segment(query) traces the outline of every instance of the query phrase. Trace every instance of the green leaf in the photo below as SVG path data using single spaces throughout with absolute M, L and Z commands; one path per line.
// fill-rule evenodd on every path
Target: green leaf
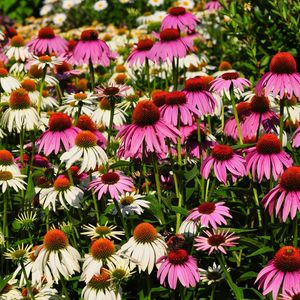
M 171 209 L 173 211 L 176 213 L 178 213 L 185 216 L 188 215 L 189 211 L 186 209 L 182 207 L 174 206 L 172 206 Z
M 115 163 L 111 165 L 110 166 L 111 169 L 122 167 L 129 167 L 132 163 L 129 161 L 125 161 L 121 160 L 119 161 L 118 161 Z
M 249 257 L 253 257 L 259 255 L 271 252 L 274 252 L 274 249 L 270 247 L 264 247 L 262 248 L 261 248 L 247 256 L 249 259 Z
M 257 277 L 257 273 L 252 271 L 248 271 L 250 272 L 247 272 L 241 275 L 239 279 L 237 280 L 240 281 L 245 281 L 252 278 L 256 278 Z

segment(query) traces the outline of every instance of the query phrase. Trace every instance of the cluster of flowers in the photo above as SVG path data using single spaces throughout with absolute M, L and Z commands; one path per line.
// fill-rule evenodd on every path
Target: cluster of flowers
M 93 28 L 82 31 L 79 40 L 65 40 L 48 27 L 41 28 L 37 36 L 27 42 L 14 30 L 7 30 L 0 35 L 2 41 L 0 73 L 1 109 L 0 114 L 0 186 L 2 191 L 3 221 L 2 243 L 5 248 L 5 258 L 16 261 L 17 267 L 0 292 L 0 299 L 59 299 L 61 292 L 67 300 L 71 297 L 66 286 L 76 272 L 81 274 L 79 280 L 85 283 L 80 295 L 85 299 L 122 299 L 122 287 L 132 275 L 137 279 L 146 274 L 170 289 L 195 287 L 201 282 L 215 285 L 225 277 L 237 300 L 241 298 L 238 288 L 233 282 L 225 257 L 230 248 L 235 249 L 240 238 L 229 226 L 235 217 L 226 201 L 212 200 L 215 187 L 234 187 L 248 177 L 255 200 L 256 209 L 261 205 L 280 222 L 292 220 L 296 223 L 293 235 L 294 245 L 283 245 L 266 267 L 261 270 L 256 280 L 264 296 L 271 293 L 274 300 L 280 295 L 282 300 L 295 299 L 300 292 L 300 254 L 297 248 L 297 215 L 300 211 L 300 168 L 293 150 L 300 146 L 300 127 L 295 130 L 299 118 L 300 78 L 294 57 L 288 52 L 277 53 L 270 62 L 270 69 L 258 82 L 254 90 L 245 92 L 252 85 L 227 63 L 223 63 L 222 70 L 211 75 L 187 70 L 191 64 L 201 64 L 193 42 L 199 37 L 196 29 L 200 21 L 183 7 L 171 7 L 162 21 L 159 33 L 137 39 L 128 57 L 119 57 Z M 22 211 L 17 220 L 29 235 L 29 244 L 11 248 L 9 206 L 11 211 L 17 207 Z M 191 207 L 186 199 L 185 183 L 180 173 L 192 168 L 196 165 L 200 203 Z M 206 254 L 219 260 L 206 270 L 198 266 L 199 253 Z M 257 191 L 253 183 L 270 182 L 269 189 L 259 202 Z M 97 67 L 115 68 L 117 74 L 97 85 L 104 78 Z M 43 241 L 30 233 L 38 217 L 43 223 L 40 234 L 44 235 Z M 90 238 L 89 249 L 85 251 L 77 229 L 79 223 L 82 227 L 81 234 Z M 68 218 L 68 223 L 48 226 L 62 217 Z M 153 90 L 157 81 L 167 87 L 163 90 Z M 212 126 L 214 117 L 221 120 L 218 130 Z M 258 226 L 262 226 L 261 210 L 257 209 Z M 143 91 L 137 89 L 141 77 L 145 83 Z M 167 201 L 167 196 L 178 201 L 175 207 Z M 169 235 L 159 233 L 163 228 L 172 231 Z M 166 164 L 170 168 L 167 174 L 161 171 Z M 94 226 L 85 220 L 94 216 Z M 109 218 L 114 218 L 117 223 L 108 225 Z M 145 293 L 149 296 L 150 288 L 145 286 Z M 184 208 L 189 210 L 184 219 Z

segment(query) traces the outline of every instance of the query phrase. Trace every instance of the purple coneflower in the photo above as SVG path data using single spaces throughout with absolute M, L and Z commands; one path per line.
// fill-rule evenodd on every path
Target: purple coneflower
M 92 181 L 91 181 L 89 189 L 94 189 L 95 193 L 98 193 L 98 199 L 99 201 L 104 194 L 109 193 L 110 197 L 117 200 L 119 199 L 119 195 L 123 194 L 126 192 L 131 192 L 134 188 L 133 182 L 131 178 L 124 175 L 119 171 L 110 171 L 104 174 L 100 174 L 97 178 Z
M 230 146 L 217 144 L 213 147 L 211 156 L 210 156 L 203 161 L 201 168 L 201 175 L 206 179 L 208 178 L 213 165 L 215 175 L 217 179 L 225 184 L 227 183 L 227 171 L 231 174 L 233 182 L 237 181 L 237 177 L 246 175 L 245 160 L 241 155 L 236 154 Z
M 129 55 L 127 59 L 127 62 L 129 66 L 138 66 L 143 65 L 146 59 L 149 59 L 149 54 L 151 49 L 154 44 L 154 43 L 151 39 L 147 38 L 143 39 L 140 39 L 132 51 Z
M 214 91 L 214 92 L 219 95 L 223 97 L 224 93 L 229 100 L 231 98 L 230 93 L 230 89 L 232 89 L 239 94 L 240 94 L 244 91 L 244 87 L 250 87 L 251 85 L 250 81 L 244 78 L 238 77 L 241 75 L 237 72 L 228 72 L 223 74 L 218 78 L 211 82 L 211 86 L 210 90 Z
M 223 254 L 227 254 L 225 247 L 232 247 L 236 245 L 237 244 L 236 240 L 240 238 L 239 236 L 235 236 L 233 232 L 230 233 L 227 229 L 227 231 L 223 230 L 215 230 L 214 228 L 212 232 L 211 232 L 207 230 L 204 230 L 204 234 L 205 233 L 207 237 L 199 236 L 195 238 L 195 244 L 196 250 L 207 251 L 208 249 L 208 254 L 210 255 L 213 251 L 222 252 Z
M 182 32 L 186 29 L 191 30 L 195 29 L 195 28 L 200 21 L 191 13 L 186 11 L 187 10 L 183 7 L 172 7 L 168 9 L 168 14 L 163 20 L 161 24 L 161 30 L 172 28 L 177 29 Z
M 193 113 L 195 116 L 199 116 L 199 111 L 191 104 L 187 102 L 187 98 L 184 92 L 178 91 L 174 91 L 169 93 L 165 97 L 165 104 L 160 107 L 160 112 L 163 120 L 168 123 L 174 126 L 177 126 L 179 121 L 184 125 L 193 125 Z
M 292 139 L 293 143 L 292 141 L 292 145 L 295 149 L 296 148 L 300 147 L 300 126 L 299 126 L 294 133 Z
M 212 202 L 203 202 L 205 203 L 201 203 L 198 207 L 193 209 L 187 217 L 186 220 L 189 220 L 200 221 L 201 226 L 206 227 L 211 227 L 216 229 L 218 226 L 227 224 L 227 222 L 224 217 L 232 218 L 231 214 L 229 213 L 229 209 L 226 205 L 225 207 L 225 202 L 214 203 Z
M 40 29 L 38 33 L 38 37 L 35 38 L 30 41 L 27 45 L 32 52 L 37 55 L 44 54 L 49 54 L 56 53 L 57 55 L 64 54 L 67 50 L 67 41 L 62 38 L 59 36 L 55 35 L 55 34 L 52 28 L 48 27 L 45 27 Z
M 75 65 L 80 65 L 92 63 L 94 65 L 100 65 L 105 67 L 110 64 L 110 60 L 113 56 L 113 55 L 108 46 L 104 41 L 98 39 L 98 33 L 94 30 L 86 30 L 81 33 L 81 39 L 76 45 L 73 50 L 72 55 L 72 59 Z
M 256 86 L 255 90 L 258 95 L 268 95 L 272 92 L 274 98 L 279 95 L 281 99 L 283 98 L 285 93 L 287 94 L 287 98 L 291 99 L 294 94 L 299 100 L 300 96 L 300 75 L 297 71 L 297 65 L 296 61 L 292 55 L 288 52 L 280 52 L 273 56 L 270 63 L 269 72 L 265 73 Z
M 50 155 L 53 151 L 56 155 L 61 149 L 68 151 L 74 144 L 77 133 L 81 130 L 78 128 L 73 126 L 71 119 L 67 114 L 61 113 L 53 113 L 50 117 L 48 125 L 49 129 L 44 132 L 38 140 L 37 142 L 39 146 L 38 151 L 39 153 L 43 151 L 46 156 Z
M 212 114 L 215 110 L 218 105 L 217 101 L 214 97 L 209 91 L 209 86 L 211 81 L 213 81 L 213 77 L 209 76 L 202 76 L 188 79 L 185 83 L 184 91 L 188 100 L 188 103 L 190 103 L 198 109 L 201 113 L 201 115 L 208 114 Z
M 243 132 L 243 136 L 251 138 L 251 137 L 256 136 L 258 130 L 262 125 L 265 131 L 270 132 L 274 127 L 278 123 L 279 119 L 278 115 L 273 111 L 271 110 L 270 101 L 268 97 L 264 96 L 260 96 L 254 95 L 250 101 L 250 112 L 245 115 L 242 127 Z
M 285 168 L 292 166 L 293 162 L 292 158 L 284 151 L 283 151 L 279 140 L 276 135 L 270 134 L 263 134 L 259 139 L 255 147 L 250 148 L 247 150 L 246 163 L 247 174 L 252 170 L 252 175 L 254 180 L 262 181 L 263 177 L 269 180 L 271 176 L 276 180 L 283 173 Z
M 272 215 L 275 207 L 275 212 L 279 219 L 285 222 L 290 214 L 291 219 L 294 219 L 298 211 L 300 211 L 300 167 L 296 166 L 292 166 L 285 170 L 281 176 L 279 184 L 266 194 L 262 200 L 262 204 L 269 210 L 269 214 Z
M 169 28 L 170 29 L 165 29 L 158 34 L 153 32 L 152 34 L 159 40 L 155 43 L 151 49 L 149 54 L 149 58 L 155 62 L 159 63 L 161 59 L 164 62 L 168 60 L 172 62 L 174 58 L 181 58 L 186 56 L 187 52 L 192 49 L 193 44 L 192 39 L 188 38 L 180 37 L 180 33 L 177 29 Z
M 142 153 L 149 154 L 149 153 L 164 154 L 167 152 L 167 146 L 165 142 L 165 138 L 169 138 L 175 142 L 180 133 L 175 127 L 167 123 L 161 119 L 159 108 L 151 101 L 143 100 L 138 103 L 132 114 L 133 124 L 127 125 L 121 128 L 117 136 L 122 138 L 121 149 L 124 149 L 124 157 L 137 157 L 142 155 Z
M 272 292 L 273 300 L 276 300 L 280 289 L 282 286 L 282 293 L 289 291 L 295 286 L 295 284 L 300 282 L 300 255 L 299 250 L 291 246 L 285 246 L 278 250 L 273 259 L 269 262 L 267 266 L 262 269 L 257 276 L 256 280 L 259 284 L 259 289 L 262 289 L 264 296 Z
M 300 281 L 299 283 L 289 289 L 287 289 L 283 292 L 282 293 L 280 298 L 278 299 L 281 300 L 295 300 L 300 299 Z
M 218 0 L 212 0 L 210 1 L 209 1 L 205 4 L 204 9 L 205 10 L 209 11 L 210 12 L 214 12 L 221 9 L 222 7 L 222 6 L 219 2 Z
M 176 290 L 178 280 L 185 288 L 191 287 L 195 287 L 200 279 L 200 274 L 197 265 L 197 260 L 193 256 L 189 255 L 187 251 L 183 249 L 176 249 L 169 252 L 167 256 L 163 256 L 157 260 L 158 265 L 161 263 L 157 273 L 157 277 L 160 281 L 160 284 L 163 284 L 167 276 L 168 278 L 168 283 L 170 288 Z

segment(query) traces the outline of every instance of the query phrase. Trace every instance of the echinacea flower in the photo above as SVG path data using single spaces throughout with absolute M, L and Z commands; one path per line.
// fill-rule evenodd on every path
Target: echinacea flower
M 127 192 L 125 193 L 120 195 L 117 200 L 117 204 L 123 216 L 134 214 L 141 215 L 144 211 L 145 208 L 149 208 L 150 202 L 146 200 L 144 200 L 144 196 L 136 193 L 137 192 L 133 192 L 131 193 Z M 112 212 L 113 214 L 117 214 L 119 210 L 115 207 Z M 114 203 L 113 199 L 109 199 L 109 203 Z
M 116 290 L 115 286 L 112 284 L 110 271 L 104 268 L 101 268 L 99 272 L 97 274 L 93 275 L 91 279 L 87 282 L 87 284 L 83 289 L 81 295 L 84 300 L 103 300 L 107 299 L 114 300 L 121 300 L 121 295 L 120 290 Z
M 282 294 L 292 289 L 296 283 L 300 283 L 300 255 L 299 250 L 291 246 L 284 246 L 279 249 L 276 253 L 273 259 L 269 261 L 268 265 L 259 272 L 255 282 L 259 284 L 259 289 L 261 289 L 264 296 L 272 292 L 272 296 L 273 300 L 276 300 L 279 292 L 280 288 L 282 288 Z
M 55 289 L 46 284 L 43 285 L 39 284 L 39 285 L 31 287 L 32 293 L 34 297 L 35 300 L 60 300 L 61 298 L 58 294 L 57 296 L 58 291 Z M 22 299 L 22 300 L 30 298 L 29 297 L 28 287 L 23 287 L 21 293 L 23 298 Z
M 88 131 L 82 131 L 77 134 L 75 141 L 75 145 L 68 151 L 64 153 L 60 158 L 61 161 L 66 163 L 66 168 L 68 169 L 76 162 L 80 162 L 81 164 L 78 174 L 85 172 L 92 171 L 98 167 L 99 167 L 107 162 L 108 158 L 105 152 L 101 147 L 97 145 L 97 138 L 92 132 Z
M 114 84 L 110 83 L 112 84 L 108 84 L 100 86 L 95 89 L 95 91 L 97 94 L 98 98 L 103 99 L 101 98 L 106 98 L 110 101 L 114 100 L 118 98 L 123 98 L 126 96 L 126 92 L 131 88 L 129 86 L 122 84 Z
M 105 67 L 109 65 L 111 57 L 113 59 L 113 55 L 108 46 L 104 41 L 98 39 L 98 35 L 97 31 L 93 30 L 84 30 L 81 34 L 81 38 L 78 42 L 74 48 L 72 52 L 72 60 L 76 65 L 80 65 L 92 63 L 94 65 L 100 65 Z
M 192 47 L 193 43 L 191 39 L 180 37 L 180 33 L 177 29 L 169 28 L 170 29 L 165 29 L 160 32 L 160 34 L 152 33 L 158 40 L 152 47 L 149 54 L 149 58 L 156 63 L 159 63 L 161 59 L 163 62 L 167 61 L 172 62 L 174 58 L 183 58 Z
M 165 138 L 168 138 L 176 142 L 176 137 L 180 135 L 179 131 L 173 126 L 162 120 L 159 109 L 152 101 L 144 100 L 139 102 L 133 111 L 132 118 L 134 124 L 126 125 L 120 129 L 117 135 L 117 138 L 122 138 L 120 149 L 124 149 L 124 158 L 133 157 L 142 157 L 143 152 L 146 156 L 150 153 L 160 154 L 164 155 L 167 151 L 167 146 L 165 142 Z
M 17 288 L 17 284 L 16 286 L 17 280 L 13 279 L 10 279 L 7 283 L 2 285 L 0 289 L 0 299 L 3 300 L 22 300 L 23 298 L 22 294 L 21 293 Z
M 39 153 L 43 151 L 43 153 L 47 156 L 54 152 L 56 155 L 61 149 L 68 151 L 74 144 L 77 133 L 81 130 L 73 126 L 71 118 L 65 113 L 53 113 L 50 117 L 48 125 L 49 129 L 44 132 L 39 138 L 37 142 L 39 146 L 38 151 Z
M 11 59 L 13 58 L 14 59 L 17 61 L 21 61 L 23 62 L 32 57 L 27 46 L 25 46 L 25 43 L 23 37 L 19 35 L 15 35 L 10 41 L 10 46 L 6 48 L 5 52 L 8 58 Z
M 252 169 L 252 175 L 254 180 L 262 181 L 263 177 L 269 180 L 272 176 L 276 181 L 283 172 L 285 168 L 292 166 L 293 160 L 290 155 L 283 151 L 279 140 L 276 135 L 270 134 L 263 134 L 259 139 L 255 147 L 247 149 L 246 162 L 246 168 L 248 174 Z
M 198 231 L 199 227 L 200 229 L 200 224 L 199 220 L 194 220 L 190 219 L 190 220 L 185 219 L 181 224 L 178 232 L 180 233 L 178 234 L 182 234 L 187 237 L 192 237 L 196 235 Z
M 250 110 L 244 117 L 242 125 L 241 123 L 241 128 L 244 136 L 251 138 L 251 137 L 256 136 L 257 132 L 260 127 L 263 127 L 265 131 L 270 132 L 273 127 L 278 124 L 279 118 L 275 112 L 271 109 L 269 97 L 254 95 L 250 101 Z
M 0 187 L 3 194 L 8 188 L 12 188 L 17 192 L 21 190 L 25 190 L 26 182 L 22 179 L 26 177 L 26 175 L 24 175 L 13 173 L 10 171 L 0 171 Z
M 292 145 L 295 149 L 296 148 L 300 147 L 300 127 L 298 127 L 294 133 L 292 137 Z
M 35 38 L 30 41 L 27 45 L 32 52 L 37 55 L 40 54 L 44 55 L 45 54 L 49 54 L 56 53 L 57 55 L 64 54 L 67 50 L 67 41 L 62 38 L 59 36 L 55 35 L 55 34 L 52 28 L 48 27 L 44 27 L 40 29 L 38 33 L 38 37 Z
M 207 2 L 204 7 L 204 10 L 210 12 L 214 12 L 219 10 L 222 9 L 222 5 L 220 4 L 219 0 L 211 0 Z
M 23 262 L 28 258 L 30 254 L 30 250 L 32 246 L 33 245 L 28 245 L 24 246 L 24 244 L 19 244 L 17 248 L 10 248 L 6 250 L 8 251 L 4 253 L 4 257 L 7 259 L 9 259 L 17 263 L 22 262 Z
M 116 253 L 116 249 L 114 244 L 111 240 L 104 238 L 100 238 L 93 241 L 90 248 L 90 253 L 85 254 L 84 262 L 82 268 L 82 273 L 80 279 L 81 281 L 85 281 L 87 284 L 91 280 L 94 275 L 99 275 L 101 271 L 100 271 L 103 266 L 109 262 L 112 264 L 117 264 L 121 257 Z
M 67 177 L 63 176 L 59 176 L 54 182 L 53 187 L 41 189 L 39 196 L 41 204 L 45 210 L 45 208 L 53 209 L 54 213 L 56 210 L 56 205 L 58 201 L 64 209 L 68 210 L 67 204 L 73 207 L 77 208 L 81 207 L 80 203 L 83 197 L 84 193 L 82 190 L 75 186 L 71 185 L 70 181 Z
M 190 220 L 199 221 L 200 225 L 204 227 L 211 227 L 216 229 L 219 226 L 223 225 L 227 225 L 227 221 L 224 217 L 232 218 L 228 207 L 224 205 L 226 203 L 224 202 L 220 202 L 216 203 L 210 202 L 202 202 L 198 207 L 193 209 L 187 217 L 186 220 Z
M 212 266 L 209 266 L 207 270 L 200 268 L 199 267 L 200 275 L 200 280 L 203 282 L 209 284 L 207 285 L 215 284 L 223 280 L 224 278 L 224 273 L 221 266 L 216 264 L 215 261 Z
M 296 217 L 297 211 L 300 211 L 300 167 L 296 166 L 291 166 L 285 170 L 281 176 L 279 183 L 271 190 L 266 194 L 262 200 L 262 203 L 267 210 L 268 207 L 269 214 L 272 215 L 275 207 L 275 214 L 281 221 L 285 222 L 290 214 L 290 219 L 294 219 Z
M 154 44 L 154 43 L 151 39 L 147 38 L 143 39 L 140 39 L 131 52 L 128 57 L 126 61 L 127 63 L 130 67 L 135 66 L 140 66 L 145 64 L 146 59 L 149 59 L 149 55 L 150 51 Z
M 113 238 L 119 240 L 121 240 L 122 239 L 118 236 L 123 236 L 124 234 L 124 232 L 115 230 L 116 226 L 113 225 L 107 226 L 107 221 L 104 226 L 97 223 L 97 225 L 95 226 L 91 224 L 85 225 L 84 225 L 81 227 L 85 230 L 84 231 L 80 233 L 89 237 L 92 239 L 101 238 L 105 238 L 109 239 Z
M 295 300 L 299 299 L 300 295 L 300 283 L 297 284 L 289 289 L 287 289 L 283 292 L 282 293 L 279 299 L 280 300 Z
M 231 99 L 230 90 L 232 89 L 235 93 L 242 94 L 242 91 L 243 93 L 245 87 L 250 87 L 251 85 L 250 81 L 244 78 L 240 77 L 240 74 L 237 72 L 226 72 L 228 73 L 224 73 L 221 77 L 217 78 L 211 82 L 211 86 L 210 90 L 213 91 L 220 96 L 226 95 L 225 96 L 229 99 Z
M 297 71 L 297 64 L 295 59 L 290 52 L 280 52 L 272 57 L 269 68 L 269 72 L 265 73 L 259 81 L 256 86 L 255 91 L 259 96 L 273 94 L 273 98 L 279 95 L 281 99 L 283 98 L 285 93 L 287 94 L 287 98 L 291 99 L 294 94 L 299 100 L 300 96 L 300 75 Z
M 15 174 L 20 174 L 20 170 L 17 164 L 14 162 L 14 158 L 11 152 L 7 150 L 3 149 L 1 150 L 0 151 L 0 171 L 8 171 Z
M 11 93 L 9 100 L 9 108 L 5 110 L 2 116 L 1 122 L 2 127 L 6 127 L 9 132 L 17 131 L 15 132 L 20 133 L 22 129 L 27 130 L 25 131 L 30 131 L 37 127 L 39 123 L 39 117 L 36 109 L 32 107 L 28 93 L 24 88 L 18 88 Z
M 186 29 L 187 30 L 193 30 L 200 22 L 193 14 L 189 12 L 183 7 L 178 6 L 180 7 L 172 7 L 168 9 L 168 14 L 163 20 L 161 24 L 161 29 L 164 30 L 164 29 L 173 28 L 177 29 L 182 32 Z
M 103 174 L 99 174 L 94 180 L 90 182 L 89 189 L 94 189 L 94 193 L 98 193 L 98 199 L 99 201 L 102 197 L 102 196 L 108 193 L 112 199 L 118 199 L 120 194 L 121 195 L 125 192 L 130 192 L 134 189 L 133 181 L 130 177 L 126 176 L 122 173 L 119 171 L 110 171 L 108 172 Z
M 242 177 L 246 175 L 245 159 L 240 155 L 236 154 L 230 146 L 218 144 L 212 148 L 212 154 L 203 161 L 200 172 L 202 176 L 206 179 L 208 178 L 212 167 L 213 167 L 214 173 L 219 182 L 223 182 L 226 186 L 227 182 L 227 171 L 231 176 L 234 183 L 238 177 Z
M 33 273 L 36 272 L 40 274 L 39 279 L 43 276 L 47 281 L 50 285 L 54 281 L 56 284 L 62 278 L 68 279 L 76 272 L 80 272 L 79 260 L 81 259 L 79 252 L 73 247 L 69 243 L 68 237 L 66 236 L 64 232 L 58 229 L 51 229 L 46 233 L 44 237 L 43 244 L 34 263 L 32 270 Z
M 61 64 L 63 60 L 61 59 L 63 58 L 47 55 L 37 56 L 33 55 L 33 56 L 29 61 L 29 66 L 36 65 L 38 69 L 46 70 L 45 69 L 46 67 L 52 70 L 56 66 Z
M 214 96 L 209 92 L 209 85 L 213 78 L 210 76 L 202 76 L 198 77 L 192 78 L 186 80 L 184 88 L 185 93 L 189 103 L 196 107 L 201 113 L 201 115 L 212 114 L 215 110 L 218 105 L 218 103 Z
M 163 238 L 157 231 L 154 226 L 149 223 L 141 223 L 136 226 L 133 232 L 133 236 L 120 248 L 120 253 L 124 253 L 131 258 L 137 261 L 138 271 L 147 271 L 150 275 L 158 259 L 166 254 L 167 250 L 167 246 Z M 134 262 L 130 261 L 130 265 L 134 265 Z
M 232 247 L 236 245 L 237 243 L 238 242 L 234 242 L 240 238 L 240 237 L 235 235 L 232 231 L 230 234 L 229 230 L 217 229 L 213 229 L 212 231 L 204 230 L 203 233 L 207 236 L 199 236 L 195 238 L 195 246 L 196 250 L 200 251 L 208 251 L 209 256 L 213 251 L 224 253 L 222 254 L 227 254 L 226 250 L 224 249 L 227 247 Z
M 10 93 L 14 90 L 20 87 L 20 82 L 16 79 L 14 77 L 10 76 L 8 72 L 5 68 L 1 67 L 0 68 L 0 86 L 3 90 L 5 92 Z
M 27 91 L 31 102 L 36 105 L 38 105 L 37 104 L 39 100 L 39 94 L 40 94 L 38 90 L 37 91 L 37 86 L 36 82 L 32 79 L 28 78 L 25 78 L 21 83 L 21 87 Z
M 183 249 L 175 249 L 177 250 L 172 250 L 165 256 L 159 258 L 156 263 L 160 264 L 158 270 L 157 274 L 157 278 L 160 280 L 160 284 L 163 284 L 168 277 L 168 283 L 170 288 L 174 290 L 176 289 L 178 281 L 180 282 L 182 286 L 186 288 L 191 287 L 195 287 L 200 279 L 200 274 L 197 265 L 197 260 L 193 256 L 189 255 L 187 251 Z
M 180 122 L 184 125 L 192 125 L 193 121 L 193 116 L 198 117 L 200 114 L 197 108 L 188 102 L 185 93 L 180 91 L 175 91 L 168 93 L 165 97 L 165 104 L 160 107 L 160 113 L 162 118 L 165 122 L 170 124 L 174 126 L 178 126 L 178 122 Z

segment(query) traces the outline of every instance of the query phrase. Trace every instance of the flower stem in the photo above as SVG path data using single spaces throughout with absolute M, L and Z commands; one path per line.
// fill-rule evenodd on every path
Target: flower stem
M 24 128 L 22 125 L 21 130 L 19 135 L 20 143 L 20 158 L 21 164 L 23 164 L 24 158 Z
M 215 289 L 216 287 L 214 283 L 212 286 L 211 297 L 210 295 L 210 300 L 214 300 Z
M 95 85 L 95 76 L 93 64 L 90 60 L 89 64 L 89 68 L 91 81 L 91 90 L 94 91 Z
M 243 141 L 242 134 L 240 124 L 238 114 L 236 107 L 235 96 L 231 87 L 231 99 L 233 110 L 234 115 L 236 123 L 237 129 L 238 134 L 239 142 L 242 146 L 243 143 Z
M 298 219 L 296 214 L 294 221 L 293 219 L 293 225 L 294 229 L 293 227 L 294 236 L 293 241 L 294 247 L 296 247 L 297 249 L 298 245 Z
M 124 219 L 122 212 L 121 212 L 119 204 L 116 199 L 113 199 L 114 204 L 115 206 L 120 219 L 125 232 L 125 235 L 128 240 L 129 238 L 129 236 L 127 224 Z
M 35 299 L 35 298 L 32 292 L 31 285 L 28 278 L 25 268 L 23 261 L 21 259 L 20 263 L 22 271 L 23 272 L 27 287 L 29 297 L 31 298 L 29 299 Z
M 150 74 L 149 61 L 147 57 L 145 60 L 145 68 L 147 83 L 148 92 L 149 98 L 151 93 L 150 82 Z
M 94 192 L 93 188 L 91 191 L 92 195 L 92 197 L 94 205 L 95 211 L 97 222 L 99 222 L 99 214 L 98 203 L 94 193 Z M 92 173 L 90 170 L 89 175 L 89 180 L 91 183 L 92 179 Z
M 113 122 L 115 107 L 115 101 L 113 100 L 110 101 L 111 105 L 111 109 L 109 125 L 108 131 L 107 148 L 107 153 L 109 153 L 110 147 L 110 143 L 112 132 Z
M 284 108 L 285 102 L 284 100 L 280 100 L 280 129 L 279 136 L 281 145 L 282 145 L 283 135 L 283 130 L 284 118 L 283 114 L 284 116 Z
M 65 280 L 62 275 L 61 278 L 62 291 L 64 295 L 66 300 L 70 300 L 68 293 L 68 292 L 66 285 Z
M 40 115 L 41 108 L 42 96 L 43 91 L 45 83 L 45 79 L 47 70 L 47 66 L 46 66 L 43 71 L 43 74 L 40 86 L 39 96 L 37 109 L 37 113 Z
M 5 237 L 7 244 L 8 242 L 7 240 L 8 236 L 8 230 L 7 217 L 7 213 L 8 199 L 6 191 L 3 195 L 3 201 L 4 205 L 3 210 L 3 233 Z

